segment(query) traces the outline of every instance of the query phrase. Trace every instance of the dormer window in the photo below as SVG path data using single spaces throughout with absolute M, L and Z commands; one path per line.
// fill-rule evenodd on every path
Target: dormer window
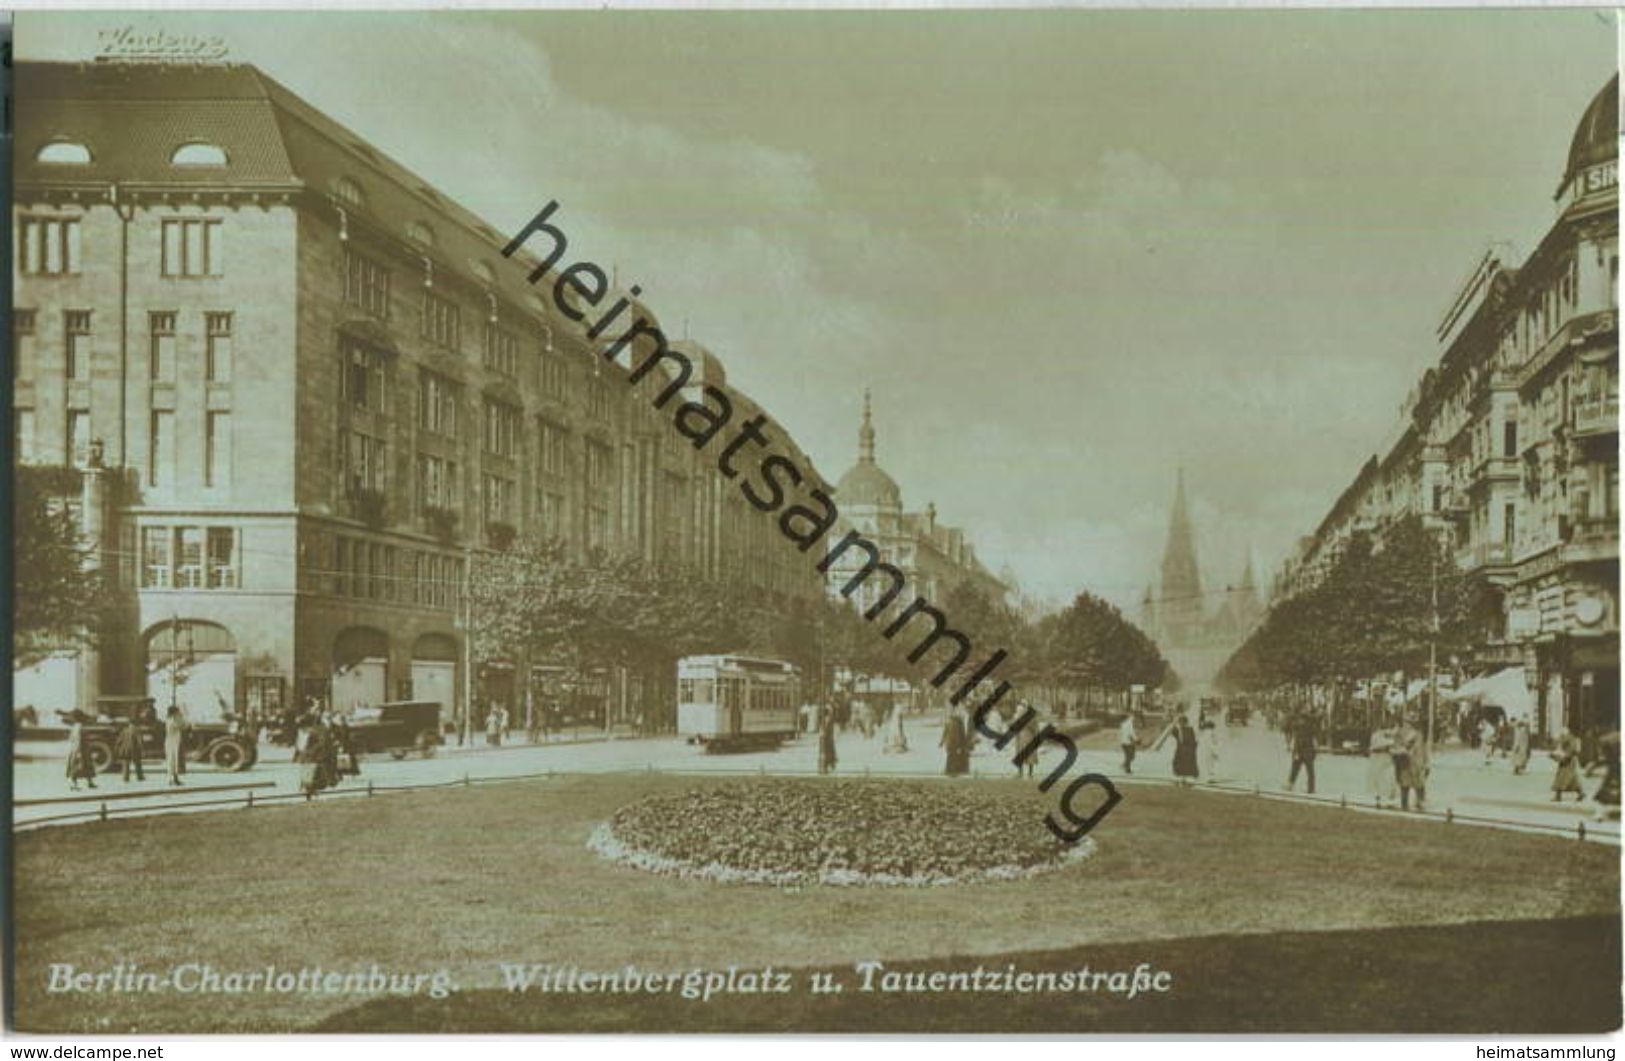
M 351 207 L 361 207 L 364 202 L 364 194 L 360 185 L 353 179 L 346 177 L 340 177 L 333 183 L 333 194 L 342 203 Z
M 217 145 L 203 142 L 194 142 L 180 145 L 173 153 L 170 160 L 173 165 L 182 166 L 225 166 L 228 160 L 225 151 Z
M 435 233 L 426 223 L 419 221 L 411 221 L 407 227 L 407 238 L 420 246 L 429 247 L 435 246 Z
M 37 151 L 36 160 L 41 163 L 71 165 L 89 164 L 93 159 L 87 146 L 82 143 L 63 140 L 47 143 Z

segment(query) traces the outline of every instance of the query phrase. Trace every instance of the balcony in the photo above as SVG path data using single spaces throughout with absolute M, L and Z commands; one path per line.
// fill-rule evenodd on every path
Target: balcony
M 1512 564 L 1512 549 L 1509 543 L 1497 541 L 1482 541 L 1466 547 L 1458 552 L 1458 565 L 1469 571 L 1487 567 L 1504 566 Z
M 1572 428 L 1576 437 L 1586 437 L 1617 433 L 1619 413 L 1617 395 L 1602 397 L 1577 398 L 1572 402 L 1571 419 Z
M 1588 563 L 1618 559 L 1619 524 L 1617 515 L 1590 517 L 1572 523 L 1568 539 L 1561 551 L 1565 563 Z
M 1507 482 L 1516 482 L 1521 480 L 1522 469 L 1520 460 L 1516 457 L 1495 455 L 1481 458 L 1473 467 L 1469 481 L 1469 488 L 1475 490 L 1486 484 L 1498 481 Z

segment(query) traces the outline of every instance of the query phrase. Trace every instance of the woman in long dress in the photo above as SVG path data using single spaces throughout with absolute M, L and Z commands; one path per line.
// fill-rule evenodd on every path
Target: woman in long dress
M 66 776 L 73 791 L 78 791 L 80 779 L 86 781 L 91 789 L 96 788 L 95 779 L 95 767 L 85 749 L 83 733 L 83 715 L 76 710 L 69 715 L 68 752 L 66 768 Z
M 885 729 L 885 742 L 883 748 L 883 753 L 906 753 L 908 749 L 908 744 L 904 727 L 904 706 L 900 703 L 894 706 L 887 721 Z
M 819 724 L 819 743 L 818 770 L 821 775 L 833 772 L 837 763 L 835 736 L 835 721 L 833 709 L 826 708 L 821 714 Z
M 963 709 L 955 708 L 949 712 L 945 718 L 939 746 L 946 748 L 945 775 L 950 776 L 960 776 L 969 772 L 970 747 L 967 720 Z
M 1398 793 L 1393 758 L 1391 753 L 1395 738 L 1394 730 L 1382 723 L 1371 735 L 1367 768 L 1367 788 L 1378 808 L 1398 804 Z
M 1512 740 L 1511 761 L 1514 774 L 1522 774 L 1527 768 L 1531 755 L 1531 738 L 1529 725 L 1527 719 L 1519 718 L 1514 725 Z
M 1196 731 L 1191 725 L 1187 716 L 1181 715 L 1158 742 L 1158 749 L 1169 736 L 1173 737 L 1175 744 L 1172 762 L 1172 770 L 1175 777 L 1185 781 L 1196 779 L 1199 775 L 1197 760 L 1198 743 Z
M 1204 718 L 1199 731 L 1198 738 L 1206 741 L 1203 747 L 1203 760 L 1208 783 L 1217 781 L 1221 756 L 1220 736 L 1223 731 L 1221 725 L 1211 718 Z
M 1560 802 L 1564 794 L 1571 792 L 1577 796 L 1577 801 L 1583 801 L 1585 797 L 1580 781 L 1578 765 L 1580 743 L 1568 728 L 1564 728 L 1552 755 L 1557 765 L 1552 785 L 1552 800 Z
M 169 784 L 178 786 L 184 784 L 180 777 L 184 772 L 183 739 L 186 726 L 185 717 L 178 706 L 172 704 L 168 709 L 165 720 L 165 736 L 164 740 L 165 758 Z

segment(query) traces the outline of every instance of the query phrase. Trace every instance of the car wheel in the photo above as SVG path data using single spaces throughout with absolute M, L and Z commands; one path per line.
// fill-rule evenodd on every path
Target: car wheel
M 113 768 L 114 756 L 111 746 L 101 741 L 90 741 L 85 744 L 84 753 L 87 757 L 92 768 L 96 773 L 108 772 Z
M 391 758 L 398 761 L 404 760 L 407 754 L 407 749 L 401 748 L 392 748 L 388 750 Z
M 208 751 L 207 756 L 209 762 L 216 768 L 222 771 L 234 772 L 246 769 L 248 757 L 244 748 L 235 741 L 227 739 L 216 742 Z

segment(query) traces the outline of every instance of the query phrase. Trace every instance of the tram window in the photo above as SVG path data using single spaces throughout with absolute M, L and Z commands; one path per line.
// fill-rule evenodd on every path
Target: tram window
M 694 689 L 695 681 L 692 679 L 680 679 L 679 684 L 679 703 L 686 704 L 695 703 Z

